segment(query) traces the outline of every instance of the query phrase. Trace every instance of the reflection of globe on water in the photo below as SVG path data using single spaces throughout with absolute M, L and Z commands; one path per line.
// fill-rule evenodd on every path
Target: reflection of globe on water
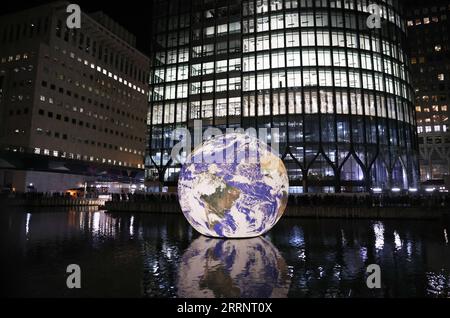
M 186 218 L 195 229 L 204 235 L 216 237 L 252 237 L 260 235 L 271 229 L 281 217 L 287 204 L 288 186 L 288 176 L 283 162 L 268 146 L 257 139 L 244 134 L 233 133 L 215 137 L 205 142 L 194 150 L 188 158 L 180 173 L 178 184 L 178 192 L 181 208 Z
M 188 298 L 235 298 L 239 297 L 250 298 L 280 298 L 287 297 L 291 280 L 285 261 L 277 249 L 268 241 L 261 237 L 238 240 L 227 240 L 211 238 L 201 236 L 193 241 L 182 257 L 178 270 L 177 293 L 179 297 Z

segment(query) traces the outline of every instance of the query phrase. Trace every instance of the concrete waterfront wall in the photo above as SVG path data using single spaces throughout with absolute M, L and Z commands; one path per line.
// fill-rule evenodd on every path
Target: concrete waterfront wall
M 284 215 L 286 217 L 299 217 L 322 218 L 361 218 L 384 219 L 438 219 L 449 213 L 446 209 L 436 208 L 410 207 L 373 207 L 359 206 L 350 207 L 316 206 L 298 206 L 288 205 Z M 113 202 L 109 201 L 105 203 L 105 209 L 110 212 L 127 212 L 148 213 L 181 214 L 180 205 L 176 202 Z

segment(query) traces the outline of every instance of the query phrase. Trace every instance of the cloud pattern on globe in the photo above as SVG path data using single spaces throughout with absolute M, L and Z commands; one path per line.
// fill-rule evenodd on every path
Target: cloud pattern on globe
M 234 238 L 255 237 L 263 234 L 272 228 L 283 215 L 287 203 L 289 182 L 287 172 L 283 162 L 269 146 L 254 137 L 239 133 L 231 133 L 212 138 L 196 148 L 187 158 L 180 172 L 178 184 L 178 196 L 182 211 L 189 222 L 197 231 L 204 235 L 213 237 Z

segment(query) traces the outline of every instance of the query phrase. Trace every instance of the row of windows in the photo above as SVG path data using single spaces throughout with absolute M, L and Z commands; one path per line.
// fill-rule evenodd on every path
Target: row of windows
M 100 158 L 93 156 L 89 155 L 85 155 L 73 153 L 69 153 L 61 151 L 55 150 L 51 150 L 43 148 L 36 147 L 34 149 L 34 153 L 39 155 L 43 155 L 57 157 L 72 159 L 78 160 L 91 161 L 95 161 L 107 164 L 117 165 L 121 166 L 132 167 L 133 165 L 132 163 L 124 162 L 117 160 L 104 158 Z M 143 168 L 143 165 L 137 164 L 137 168 Z
M 227 34 L 240 33 L 241 27 L 239 20 L 238 22 L 234 22 L 227 24 L 223 24 L 215 26 L 205 27 L 202 33 L 202 29 L 194 29 L 193 32 L 193 40 L 198 40 L 202 38 L 212 38 L 216 36 L 226 35 Z M 169 39 L 171 38 L 169 35 Z
M 367 16 L 358 16 L 348 13 L 343 14 L 334 12 L 330 14 L 326 11 L 306 12 L 302 11 L 300 14 L 296 12 L 267 16 L 258 17 L 255 19 L 243 19 L 243 34 L 258 32 L 256 33 L 272 30 L 299 28 L 311 28 L 315 27 L 322 28 L 326 28 L 330 26 L 333 28 L 345 28 L 351 30 L 355 30 L 358 28 L 366 30 L 370 30 L 367 26 Z
M 446 144 L 450 144 L 450 139 L 449 137 L 435 136 L 431 136 L 424 138 L 425 137 L 420 137 L 418 138 L 419 144 L 440 144 L 444 143 Z
M 418 18 L 414 20 L 408 20 L 407 23 L 408 27 L 416 26 L 424 24 L 424 25 L 432 23 L 437 23 L 441 20 L 443 21 L 447 20 L 447 16 L 442 14 L 440 20 L 438 16 L 434 16 L 430 17 Z
M 67 76 L 63 73 L 55 72 L 50 73 L 49 67 L 45 66 L 43 68 L 43 73 L 50 77 L 59 81 L 65 84 L 67 83 L 73 86 L 74 90 L 73 91 L 68 89 L 65 90 L 67 96 L 72 97 L 76 99 L 80 98 L 83 102 L 86 101 L 90 104 L 92 103 L 97 104 L 98 102 L 94 99 L 79 94 L 81 88 L 84 89 L 86 94 L 94 94 L 99 98 L 103 98 L 107 100 L 114 100 L 116 105 L 121 105 L 124 107 L 130 107 L 131 105 L 135 105 L 140 102 L 143 107 L 145 105 L 146 99 L 143 98 L 130 93 L 124 90 L 118 90 L 116 96 L 109 95 L 106 88 L 101 88 L 99 79 L 92 85 L 88 85 L 83 81 L 75 80 Z M 84 72 L 82 76 L 87 76 Z M 112 89 L 115 90 L 115 87 Z
M 197 58 L 215 55 L 230 53 L 237 53 L 241 52 L 241 40 L 231 40 L 227 41 L 219 42 L 215 44 L 213 43 L 197 46 L 192 47 L 192 57 Z
M 127 124 L 117 121 L 111 120 L 109 117 L 97 114 L 90 111 L 85 111 L 84 108 L 80 107 L 73 106 L 71 110 L 74 112 L 84 113 L 87 117 L 97 119 L 101 121 L 112 123 L 118 126 L 128 128 L 132 128 Z M 143 139 L 137 136 L 132 136 L 121 132 L 120 136 L 128 139 L 143 142 Z M 86 123 L 81 120 L 78 121 L 80 126 L 83 126 L 97 130 L 97 126 L 95 124 L 91 124 L 87 122 Z M 100 131 L 104 131 L 106 133 L 109 131 L 112 135 L 113 131 L 112 129 L 108 130 L 108 128 L 99 128 Z M 62 114 L 55 114 L 55 119 L 62 120 Z M 39 115 L 44 115 L 45 113 L 43 109 L 38 110 Z M 53 112 L 49 110 L 48 115 L 49 118 L 53 118 Z M 69 122 L 69 117 L 65 116 L 64 119 L 65 122 Z M 53 99 L 49 98 L 48 100 L 50 104 L 54 103 Z M 64 109 L 70 110 L 70 106 L 66 104 Z M 72 123 L 75 124 L 77 123 L 77 119 L 72 119 Z M 45 101 L 45 97 L 41 95 L 41 101 Z M 118 131 L 116 131 L 116 135 L 120 135 Z
M 297 67 L 302 66 L 306 67 L 317 66 L 328 66 L 345 67 L 372 70 L 394 76 L 404 81 L 408 79 L 406 70 L 404 66 L 396 62 L 384 59 L 379 55 L 361 54 L 357 51 L 349 50 L 332 50 L 334 51 L 320 49 L 316 50 L 308 49 L 290 49 L 286 51 L 276 51 L 270 54 L 262 52 L 255 55 L 244 55 L 243 60 L 243 72 L 250 71 L 291 67 Z
M 15 61 L 26 60 L 30 58 L 30 57 L 29 53 L 25 53 L 21 54 L 11 55 L 7 57 L 1 57 L 1 63 L 13 62 Z
M 436 125 L 432 126 L 419 126 L 418 125 L 417 130 L 419 134 L 425 133 L 440 132 L 447 132 L 448 128 L 448 125 Z
M 391 8 L 393 4 L 391 0 L 387 1 L 374 1 L 360 0 L 356 1 L 356 8 L 355 6 L 355 2 L 351 0 L 298 0 L 300 1 L 292 0 L 250 0 L 248 1 L 244 1 L 243 6 L 243 14 L 244 16 L 264 14 L 268 12 L 274 12 L 282 10 L 283 6 L 287 10 L 291 9 L 302 8 L 325 8 L 329 7 L 332 9 L 339 9 L 356 10 L 363 13 L 372 14 L 374 10 L 370 10 L 369 5 L 375 4 L 379 5 L 381 17 L 386 20 L 397 25 L 400 28 L 404 28 L 403 23 L 404 25 L 403 19 Z M 384 5 L 388 2 L 389 6 Z
M 303 87 L 313 86 L 328 87 L 339 87 L 360 88 L 395 94 L 409 100 L 412 100 L 410 91 L 407 85 L 395 79 L 383 75 L 377 72 L 374 74 L 367 72 L 363 72 L 347 70 L 335 70 L 334 73 L 330 70 L 326 69 L 318 71 L 314 69 L 305 69 L 301 70 L 287 70 L 287 77 L 285 71 L 279 72 L 260 72 L 256 74 L 243 75 L 241 88 L 241 77 L 234 77 L 227 79 L 208 80 L 190 83 L 189 95 L 193 95 L 236 90 L 251 91 L 269 89 Z M 184 98 L 188 97 L 188 83 L 181 83 L 179 84 L 154 86 L 153 101 Z
M 58 131 L 45 130 L 41 128 L 36 128 L 36 135 L 43 135 L 56 138 L 65 140 L 69 140 L 72 142 L 76 142 L 98 147 L 103 147 L 104 149 L 108 149 L 118 151 L 129 153 L 137 155 L 144 155 L 144 153 L 135 149 L 119 146 L 101 142 L 96 142 L 92 140 L 87 139 L 83 140 L 81 138 L 73 136 L 68 137 L 68 135 L 64 133 L 56 132 Z
M 256 90 L 287 87 L 289 88 L 298 87 L 319 86 L 324 87 L 328 86 L 370 89 L 397 95 L 412 101 L 411 91 L 407 85 L 394 78 L 389 77 L 377 72 L 374 74 L 367 72 L 360 72 L 356 70 L 352 70 L 338 69 L 333 72 L 327 69 L 317 71 L 316 69 L 304 69 L 300 70 L 289 70 L 286 75 L 284 71 L 280 72 L 260 72 L 256 74 L 247 75 L 243 75 L 242 91 L 252 91 Z
M 243 101 L 243 116 L 247 117 L 292 114 L 315 114 L 319 113 L 326 114 L 347 114 L 373 116 L 384 118 L 397 119 L 411 124 L 414 123 L 414 114 L 407 104 L 398 98 L 389 97 L 379 94 L 374 95 L 370 93 L 353 92 L 349 94 L 345 91 L 320 90 L 319 94 L 315 91 L 305 92 L 303 96 L 300 92 L 279 92 L 265 93 L 259 92 L 255 95 L 245 95 Z M 231 116 L 241 116 L 241 97 L 232 98 L 219 98 L 215 100 L 210 99 L 190 102 L 189 109 L 187 102 L 165 104 L 155 103 L 152 109 L 152 124 L 184 122 L 188 119 L 186 115 L 189 111 L 189 119 L 207 118 Z
M 12 109 L 9 110 L 9 114 L 10 116 L 17 115 L 19 116 L 23 114 L 24 115 L 25 115 L 29 114 L 29 110 L 28 107 L 26 107 L 22 109 L 19 108 L 14 110 Z
M 431 105 L 433 106 L 429 107 L 416 106 L 416 112 L 423 112 L 421 111 L 428 113 L 431 111 L 434 112 L 439 112 L 439 111 L 443 112 L 447 112 L 448 110 L 448 106 L 446 105 L 440 105 L 442 106 L 436 105 Z
M 139 122 L 145 121 L 132 113 L 123 111 L 118 108 L 111 107 L 107 104 L 102 103 L 82 95 L 80 97 L 77 93 L 73 93 L 74 98 L 80 98 L 81 101 L 85 103 L 92 104 L 95 106 L 99 106 L 102 109 L 110 110 L 114 113 L 125 117 L 130 118 Z M 47 81 L 42 81 L 40 85 L 44 88 L 48 88 L 52 90 L 56 91 L 56 84 L 51 84 L 49 85 Z M 72 92 L 70 90 L 66 90 L 65 91 L 63 87 L 59 87 L 57 91 L 61 94 L 65 94 L 64 93 L 68 96 L 72 96 Z M 53 97 L 48 98 L 49 103 L 53 104 L 54 102 Z M 41 102 L 46 100 L 45 96 L 40 96 Z M 82 112 L 83 108 L 79 106 L 80 112 Z M 95 112 L 95 118 L 97 115 Z M 62 101 L 60 104 L 62 105 Z
M 196 76 L 205 75 L 215 73 L 222 73 L 234 71 L 241 71 L 241 61 L 240 57 L 235 59 L 225 60 L 220 60 L 213 62 L 208 62 L 191 65 L 191 76 L 195 77 Z M 180 72 L 180 70 L 177 71 Z
M 194 82 L 190 84 L 190 95 L 193 95 L 203 93 L 222 92 L 226 91 L 230 91 L 241 90 L 241 77 L 233 77 L 231 78 L 227 78 L 214 80 L 210 80 L 199 82 Z
M 289 47 L 327 46 L 353 48 L 358 48 L 362 50 L 375 52 L 376 53 L 381 53 L 399 60 L 400 62 L 404 62 L 404 53 L 400 46 L 390 42 L 366 35 L 362 34 L 358 36 L 356 33 L 350 32 L 345 33 L 338 31 L 332 31 L 332 32 L 316 30 L 317 31 L 292 31 L 284 33 L 277 33 L 267 34 L 243 38 L 243 52 L 246 53 L 250 52 Z
M 443 123 L 448 122 L 448 114 L 444 115 L 432 115 L 431 117 L 419 118 L 418 117 L 417 122 L 418 124 L 427 123 L 432 123 L 430 122 L 439 123 Z
M 72 107 L 68 104 L 64 104 L 62 102 L 58 102 L 52 97 L 47 97 L 43 95 L 40 96 L 40 102 L 44 102 L 48 101 L 49 104 L 55 104 L 60 107 L 63 107 L 63 105 L 66 110 L 71 110 L 75 112 L 79 112 L 84 114 L 89 117 L 91 117 L 98 120 L 108 122 L 117 126 L 124 127 L 128 129 L 133 130 L 134 126 L 129 124 L 128 122 L 123 122 L 110 117 L 105 115 L 100 114 L 96 112 L 93 112 L 82 107 L 72 106 Z M 139 119 L 139 121 L 143 121 L 145 120 Z
M 139 93 L 146 94 L 146 91 L 138 86 L 115 74 L 110 71 L 95 64 L 89 61 L 78 56 L 78 57 L 72 52 L 68 52 L 64 49 L 60 49 L 60 48 L 56 46 L 54 51 L 61 51 L 63 55 L 69 54 L 70 58 L 76 60 L 87 68 L 89 68 L 101 74 L 122 84 L 131 89 L 138 91 Z M 55 56 L 53 59 L 54 62 L 58 62 L 58 60 Z M 63 60 L 61 65 L 66 66 L 66 64 Z M 49 55 L 45 55 L 45 58 L 49 59 L 50 57 Z M 68 65 L 72 68 L 73 68 L 73 65 Z
M 133 59 L 123 54 L 118 53 L 113 49 L 106 45 L 104 39 L 100 42 L 90 38 L 89 36 L 80 31 L 70 30 L 66 27 L 62 20 L 58 20 L 56 25 L 55 34 L 58 38 L 62 38 L 66 42 L 71 43 L 80 50 L 91 55 L 109 66 L 114 67 L 117 71 L 122 72 L 136 80 L 144 84 L 147 76 L 145 70 L 140 68 L 146 66 L 138 66 L 133 63 Z M 125 45 L 129 50 L 134 51 L 129 45 L 121 43 Z
M 289 92 L 286 101 L 286 95 L 282 92 L 273 94 L 271 98 L 269 93 L 263 93 L 259 92 L 255 95 L 245 95 L 243 101 L 243 116 L 248 117 L 277 115 L 289 113 L 290 114 L 315 114 L 319 113 L 319 108 L 321 114 L 347 114 L 373 116 L 400 120 L 412 124 L 414 123 L 414 115 L 408 104 L 399 98 L 389 97 L 379 94 L 363 93 L 359 91 L 347 93 L 346 91 L 342 91 L 320 90 L 319 92 L 315 91 L 305 91 L 303 95 L 299 92 Z

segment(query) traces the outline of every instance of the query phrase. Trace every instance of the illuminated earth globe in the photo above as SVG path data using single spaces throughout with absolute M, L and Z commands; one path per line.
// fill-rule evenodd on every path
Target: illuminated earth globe
M 183 255 L 178 268 L 177 279 L 177 295 L 181 298 L 282 298 L 287 297 L 291 282 L 290 272 L 284 259 L 278 250 L 268 241 L 260 237 L 242 240 L 226 240 L 202 236 L 194 240 Z
M 180 172 L 178 184 L 178 196 L 182 211 L 189 222 L 197 231 L 206 236 L 228 238 L 242 238 L 259 236 L 271 229 L 283 215 L 287 202 L 289 185 L 287 172 L 282 161 L 269 146 L 254 137 L 239 133 L 231 133 L 212 138 L 196 148 L 187 158 Z

